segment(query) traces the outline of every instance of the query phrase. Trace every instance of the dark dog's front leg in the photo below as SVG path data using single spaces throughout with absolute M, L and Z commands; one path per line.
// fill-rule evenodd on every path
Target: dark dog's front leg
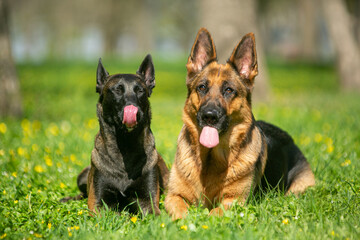
M 135 201 L 137 202 L 140 212 L 144 214 L 153 214 L 158 215 L 160 214 L 159 203 L 160 194 L 159 181 L 159 168 L 155 167 L 146 174 L 136 183 L 136 188 L 135 192 L 136 197 Z

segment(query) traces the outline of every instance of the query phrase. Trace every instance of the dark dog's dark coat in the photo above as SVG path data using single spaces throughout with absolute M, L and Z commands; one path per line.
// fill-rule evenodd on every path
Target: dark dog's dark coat
M 137 212 L 140 206 L 141 212 L 159 214 L 159 199 L 160 191 L 167 185 L 168 170 L 163 160 L 155 148 L 155 140 L 150 128 L 151 113 L 150 104 L 148 100 L 155 85 L 154 69 L 150 54 L 144 60 L 136 74 L 123 74 L 109 75 L 103 66 L 100 59 L 97 72 L 97 91 L 100 95 L 97 107 L 97 113 L 100 127 L 100 131 L 95 138 L 95 145 L 91 157 L 91 167 L 85 168 L 78 178 L 78 184 L 83 196 L 88 197 L 88 206 L 90 210 L 96 211 L 97 207 L 102 206 L 103 202 L 113 209 L 120 211 L 126 208 L 131 212 Z M 127 113 L 126 107 L 136 108 L 136 113 Z M 133 118 L 129 124 L 126 118 Z M 84 192 L 86 185 L 88 191 Z

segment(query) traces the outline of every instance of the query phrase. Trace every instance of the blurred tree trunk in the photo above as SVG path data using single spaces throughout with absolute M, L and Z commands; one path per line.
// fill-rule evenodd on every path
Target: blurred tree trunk
M 21 116 L 22 112 L 21 99 L 18 80 L 17 78 L 15 66 L 12 58 L 10 44 L 9 36 L 8 19 L 8 9 L 7 0 L 0 0 L 0 116 L 13 116 L 17 117 Z
M 302 55 L 305 59 L 314 60 L 319 54 L 317 40 L 317 18 L 316 20 L 317 14 L 317 6 L 316 1 L 312 0 L 298 0 L 300 17 L 300 23 L 302 42 Z
M 327 26 L 337 54 L 337 69 L 340 79 L 341 86 L 345 89 L 352 90 L 360 90 L 360 50 L 355 38 L 355 34 L 352 30 L 350 16 L 346 8 L 345 1 L 341 0 L 322 0 L 322 6 L 326 20 Z
M 265 59 L 265 54 L 263 50 L 262 39 L 259 31 L 257 19 L 257 1 L 251 0 L 220 0 L 200 0 L 200 22 L 202 26 L 207 28 L 214 39 L 215 44 L 217 48 L 218 60 L 222 62 L 226 61 L 231 55 L 232 51 L 244 35 L 250 32 L 255 33 L 258 62 L 259 75 L 256 78 L 253 96 L 257 99 L 262 100 L 266 100 L 269 94 L 268 77 L 267 67 Z

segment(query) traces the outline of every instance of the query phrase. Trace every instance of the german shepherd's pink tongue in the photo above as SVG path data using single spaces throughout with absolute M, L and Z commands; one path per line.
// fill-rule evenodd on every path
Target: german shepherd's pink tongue
M 219 143 L 219 137 L 218 130 L 215 128 L 207 126 L 205 126 L 202 130 L 200 137 L 200 142 L 204 147 L 208 148 L 212 148 L 218 145 Z
M 124 110 L 123 121 L 122 123 L 126 125 L 126 127 L 130 128 L 134 127 L 137 123 L 136 114 L 137 116 L 138 108 L 132 105 L 127 105 L 129 106 L 125 106 Z

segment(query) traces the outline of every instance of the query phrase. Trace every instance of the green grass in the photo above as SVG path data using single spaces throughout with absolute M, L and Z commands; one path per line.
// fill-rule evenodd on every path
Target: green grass
M 125 212 L 120 216 L 111 211 L 104 210 L 100 216 L 90 217 L 85 200 L 59 204 L 59 199 L 65 196 L 77 194 L 76 175 L 90 163 L 90 153 L 93 147 L 93 139 L 98 129 L 95 111 L 97 96 L 95 92 L 95 76 L 97 63 L 74 62 L 70 63 L 58 62 L 47 63 L 43 65 L 25 64 L 18 66 L 18 74 L 20 78 L 25 112 L 23 120 L 0 119 L 0 239 L 74 238 L 81 239 L 268 239 L 360 239 L 359 217 L 360 213 L 360 121 L 360 94 L 339 92 L 335 71 L 330 67 L 290 63 L 270 63 L 269 68 L 272 91 L 271 101 L 263 103 L 254 102 L 254 114 L 256 119 L 262 119 L 278 125 L 289 132 L 308 158 L 316 177 L 317 185 L 298 198 L 292 196 L 286 197 L 275 191 L 257 199 L 251 198 L 245 207 L 237 206 L 220 218 L 207 216 L 208 210 L 198 206 L 193 206 L 187 219 L 174 222 L 166 214 L 162 200 L 160 206 L 162 213 L 159 217 L 137 215 L 133 216 Z M 154 58 L 157 85 L 151 98 L 153 118 L 152 127 L 156 140 L 157 148 L 170 167 L 175 154 L 177 136 L 182 126 L 181 115 L 186 95 L 185 58 L 176 63 L 163 63 Z M 131 73 L 135 72 L 142 59 L 125 63 L 103 59 L 103 63 L 110 73 L 124 72 Z

